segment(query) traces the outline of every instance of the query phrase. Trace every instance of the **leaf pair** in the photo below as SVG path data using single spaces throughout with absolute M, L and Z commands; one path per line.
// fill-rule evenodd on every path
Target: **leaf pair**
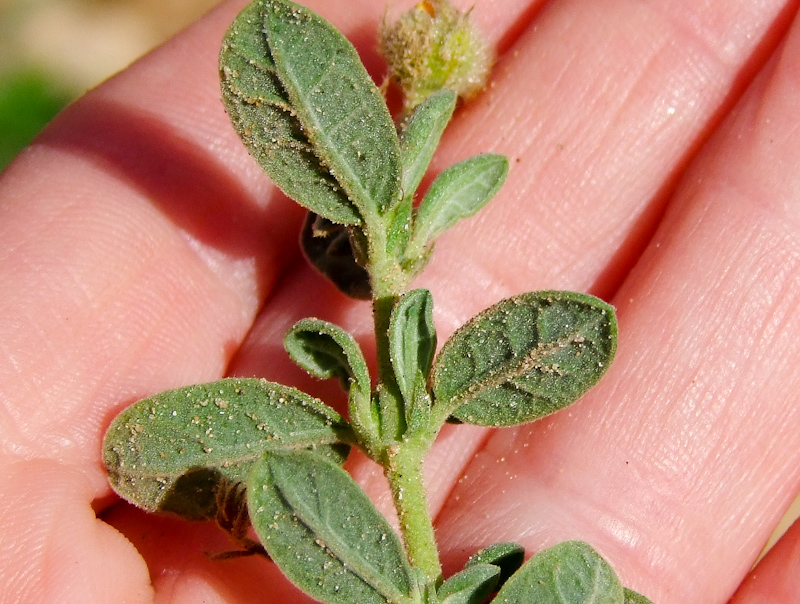
M 489 596 L 500 588 L 517 570 L 522 565 L 524 558 L 524 549 L 516 543 L 498 543 L 481 550 L 470 557 L 463 570 L 448 578 L 437 591 L 438 600 L 443 604 L 480 604 L 486 601 Z
M 399 539 L 369 499 L 347 473 L 334 463 L 308 451 L 269 452 L 255 465 L 248 490 L 248 503 L 253 525 L 270 556 L 293 583 L 319 601 L 334 604 L 378 604 L 419 602 L 422 588 L 408 564 Z M 623 587 L 609 564 L 586 543 L 573 541 L 562 543 L 539 553 L 522 566 L 522 548 L 514 544 L 496 544 L 473 556 L 462 571 L 446 580 L 434 593 L 439 604 L 480 604 L 499 588 L 493 604 L 590 604 L 650 604 L 646 598 Z
M 383 424 L 397 424 L 386 419 L 386 409 L 381 408 L 384 389 L 380 389 L 373 395 L 370 390 L 370 380 L 365 360 L 359 346 L 352 336 L 336 325 L 317 319 L 304 319 L 295 324 L 285 337 L 284 345 L 293 360 L 310 374 L 320 379 L 336 377 L 349 395 L 350 421 L 365 451 L 374 459 L 378 459 L 386 448 L 397 441 L 397 430 Z M 409 436 L 427 427 L 431 404 L 427 383 L 436 347 L 436 337 L 432 314 L 433 302 L 428 290 L 414 290 L 401 297 L 391 312 L 388 333 L 389 356 L 402 401 L 404 434 Z
M 462 161 L 446 169 L 434 180 L 414 213 L 405 252 L 407 262 L 419 261 L 425 258 L 435 239 L 456 224 L 459 220 L 472 216 L 491 200 L 505 181 L 508 171 L 507 157 L 495 154 L 481 154 Z M 455 94 L 449 91 L 441 91 L 431 96 L 415 110 L 401 131 L 401 154 L 404 169 L 402 177 L 404 195 L 408 200 L 413 196 L 432 158 L 443 131 L 455 107 Z
M 569 292 L 547 291 L 528 293 L 509 298 L 485 310 L 455 332 L 444 345 L 435 360 L 436 335 L 432 317 L 433 301 L 428 290 L 413 290 L 400 298 L 392 312 L 389 331 L 389 352 L 396 379 L 404 400 L 409 424 L 415 414 L 426 420 L 431 402 L 427 392 L 429 378 L 438 417 L 443 418 L 451 414 L 461 421 L 486 426 L 509 426 L 533 421 L 568 406 L 596 384 L 609 367 L 616 351 L 617 325 L 613 307 L 594 296 Z
M 494 154 L 482 154 L 462 161 L 446 169 L 434 180 L 414 213 L 406 253 L 408 261 L 423 257 L 434 240 L 462 219 L 472 216 L 492 199 L 504 182 L 508 172 L 508 162 L 505 156 Z M 444 130 L 454 111 L 456 102 L 456 94 L 448 89 L 433 94 L 419 105 L 401 128 L 400 135 L 403 198 L 410 203 L 432 159 Z
M 647 598 L 622 586 L 615 572 L 601 556 L 588 544 L 578 541 L 568 541 L 539 552 L 523 565 L 524 549 L 515 543 L 499 543 L 488 547 L 472 556 L 463 570 L 445 581 L 438 592 L 440 604 L 481 604 L 494 591 L 500 590 L 492 601 L 493 604 L 595 604 L 652 604 Z
M 560 410 L 575 401 L 599 381 L 610 365 L 616 350 L 617 323 L 613 307 L 593 296 L 569 292 L 547 291 L 522 294 L 505 300 L 480 313 L 452 335 L 435 358 L 436 334 L 433 322 L 433 302 L 429 291 L 420 289 L 411 291 L 400 298 L 392 311 L 389 326 L 389 356 L 405 409 L 406 435 L 410 437 L 423 429 L 433 436 L 447 417 L 452 416 L 463 422 L 487 426 L 507 426 L 530 422 Z M 317 320 L 305 320 L 298 323 L 287 336 L 286 345 L 293 359 L 318 378 L 337 376 L 346 385 L 352 382 L 359 384 L 359 400 L 354 404 L 351 392 L 351 420 L 360 427 L 379 421 L 379 411 L 367 402 L 369 379 L 361 351 L 351 336 L 336 326 Z M 436 419 L 430 419 L 432 403 Z M 374 436 L 375 430 L 361 430 Z

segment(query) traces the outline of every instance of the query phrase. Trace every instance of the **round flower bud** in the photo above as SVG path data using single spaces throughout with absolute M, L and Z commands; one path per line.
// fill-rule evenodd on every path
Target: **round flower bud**
M 380 33 L 380 50 L 389 65 L 390 74 L 399 84 L 405 94 L 405 111 L 409 112 L 431 94 L 442 89 L 452 90 L 464 99 L 474 96 L 485 86 L 493 59 L 491 50 L 469 19 L 469 12 L 462 13 L 450 4 L 449 0 L 423 0 L 391 25 L 383 23 Z

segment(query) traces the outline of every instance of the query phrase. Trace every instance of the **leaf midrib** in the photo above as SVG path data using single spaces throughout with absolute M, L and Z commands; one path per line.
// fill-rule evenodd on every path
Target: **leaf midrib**
M 570 334 L 547 343 L 539 345 L 528 353 L 519 358 L 515 355 L 510 361 L 501 363 L 489 372 L 480 382 L 472 383 L 466 388 L 454 394 L 447 404 L 448 408 L 455 410 L 467 401 L 472 399 L 482 392 L 497 387 L 514 379 L 524 376 L 541 365 L 541 360 L 557 350 L 565 348 L 577 342 L 580 337 L 587 341 L 592 341 L 585 336 L 603 320 L 600 316 L 591 321 L 581 324 L 581 328 Z
M 334 530 L 326 526 L 323 520 L 316 515 L 303 497 L 297 495 L 290 485 L 282 484 L 280 472 L 276 473 L 270 463 L 270 472 L 276 490 L 281 498 L 287 503 L 298 520 L 307 527 L 342 564 L 345 569 L 359 578 L 390 602 L 401 602 L 406 594 L 401 593 L 394 584 L 383 579 L 383 575 L 354 550 L 343 545 L 345 540 L 341 539 Z M 346 553 L 355 551 L 356 556 L 346 557 Z M 387 531 L 393 530 L 387 526 Z M 321 503 L 318 498 L 316 502 Z

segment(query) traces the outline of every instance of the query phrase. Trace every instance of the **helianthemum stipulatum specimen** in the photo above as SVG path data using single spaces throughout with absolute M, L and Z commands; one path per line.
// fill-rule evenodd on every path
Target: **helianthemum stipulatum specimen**
M 314 318 L 300 320 L 287 334 L 284 344 L 291 358 L 314 377 L 338 379 L 349 400 L 348 418 L 298 389 L 254 378 L 230 378 L 162 393 L 138 402 L 120 414 L 106 433 L 103 456 L 113 488 L 124 498 L 146 510 L 175 514 L 191 520 L 215 519 L 242 546 L 242 553 L 265 553 L 296 586 L 323 603 L 398 604 L 562 603 L 643 603 L 647 599 L 623 587 L 611 567 L 585 542 L 566 542 L 536 554 L 523 565 L 524 551 L 514 543 L 487 544 L 454 576 L 443 578 L 422 478 L 422 461 L 447 420 L 499 427 L 534 421 L 570 405 L 602 377 L 614 356 L 617 330 L 613 308 L 595 297 L 576 293 L 552 291 L 521 294 L 495 304 L 458 329 L 438 351 L 430 291 L 408 287 L 430 258 L 435 239 L 461 219 L 474 214 L 499 190 L 509 168 L 505 157 L 486 153 L 463 161 L 441 172 L 418 202 L 415 194 L 456 103 L 457 94 L 446 87 L 421 92 L 398 127 L 350 43 L 322 17 L 285 0 L 258 0 L 236 18 L 224 40 L 220 60 L 223 98 L 235 130 L 273 182 L 310 212 L 300 240 L 309 259 L 346 294 L 372 300 L 378 369 L 373 378 L 356 339 L 336 325 Z M 401 534 L 396 533 L 340 464 L 355 446 L 381 466 L 393 492 Z M 445 17 L 463 25 L 467 18 L 442 2 L 423 2 L 419 19 Z M 460 42 L 437 38 L 434 49 Z M 246 536 L 252 523 L 260 543 Z

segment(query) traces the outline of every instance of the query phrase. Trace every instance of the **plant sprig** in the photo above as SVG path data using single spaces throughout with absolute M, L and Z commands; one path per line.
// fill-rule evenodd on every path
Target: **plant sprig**
M 319 601 L 335 604 L 479 604 L 492 597 L 497 604 L 535 602 L 632 604 L 648 600 L 623 588 L 611 567 L 585 542 L 566 542 L 539 553 L 524 564 L 524 549 L 514 543 L 489 544 L 452 577 L 443 578 L 422 476 L 422 462 L 444 424 L 450 420 L 500 428 L 533 421 L 571 405 L 603 376 L 615 353 L 617 324 L 612 306 L 586 294 L 552 291 L 521 294 L 495 304 L 456 331 L 438 351 L 431 292 L 408 287 L 430 258 L 436 238 L 487 203 L 501 187 L 509 168 L 506 157 L 483 153 L 443 170 L 422 196 L 415 195 L 458 100 L 456 92 L 444 88 L 425 95 L 398 127 L 351 44 L 328 21 L 288 0 L 257 0 L 243 10 L 224 37 L 220 59 L 223 102 L 239 137 L 276 185 L 310 212 L 300 240 L 310 261 L 348 295 L 372 299 L 378 370 L 374 377 L 356 340 L 342 328 L 315 318 L 303 319 L 290 330 L 284 341 L 289 356 L 313 377 L 338 380 L 349 400 L 346 420 L 325 403 L 291 387 L 253 378 L 232 378 L 162 393 L 138 402 L 118 416 L 106 433 L 103 456 L 112 486 L 123 498 L 149 511 L 170 513 L 192 520 L 215 519 L 247 553 L 266 553 L 295 585 Z M 349 474 L 340 467 L 351 447 L 359 448 L 382 467 L 394 495 L 401 535 L 396 534 Z M 453 23 L 466 23 L 439 0 L 418 6 L 414 23 L 443 14 Z M 245 537 L 251 522 L 261 544 Z M 448 45 L 438 37 L 434 49 Z

